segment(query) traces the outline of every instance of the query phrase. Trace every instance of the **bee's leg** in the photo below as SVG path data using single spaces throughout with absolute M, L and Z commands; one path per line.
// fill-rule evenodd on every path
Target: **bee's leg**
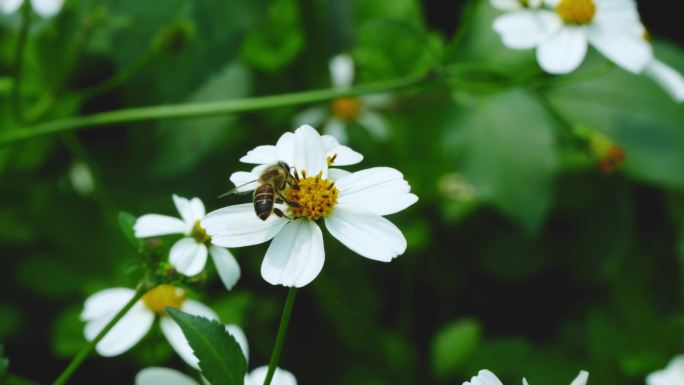
M 277 215 L 278 217 L 285 218 L 291 220 L 292 220 L 292 218 L 288 216 L 279 209 L 278 208 L 274 208 L 273 211 L 273 213 Z
M 287 198 L 283 196 L 281 192 L 278 192 L 277 195 L 278 199 L 282 200 L 284 203 L 288 204 L 288 206 L 295 208 L 299 208 L 301 207 L 298 203 L 287 200 Z

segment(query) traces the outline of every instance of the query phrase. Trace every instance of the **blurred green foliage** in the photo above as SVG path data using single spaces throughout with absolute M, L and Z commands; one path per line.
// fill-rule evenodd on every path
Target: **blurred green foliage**
M 453 22 L 464 29 L 450 37 L 426 23 L 425 5 L 416 0 L 254 0 L 250 1 L 170 0 L 163 3 L 130 0 L 74 0 L 54 19 L 36 20 L 27 49 L 24 94 L 30 117 L 43 120 L 146 105 L 224 100 L 330 87 L 327 61 L 338 52 L 352 53 L 357 66 L 357 85 L 426 72 L 466 74 L 439 85 L 396 94 L 394 105 L 382 112 L 391 124 L 389 140 L 379 141 L 357 126 L 349 127 L 350 146 L 366 156 L 359 168 L 386 165 L 402 171 L 421 201 L 392 219 L 408 238 L 408 252 L 389 265 L 362 259 L 326 235 L 326 264 L 322 274 L 299 294 L 280 366 L 294 373 L 302 384 L 458 384 L 486 367 L 511 384 L 525 376 L 533 384 L 565 384 L 582 368 L 591 372 L 590 383 L 605 385 L 642 384 L 645 374 L 661 367 L 684 346 L 684 285 L 684 110 L 648 79 L 605 66 L 604 59 L 593 51 L 577 74 L 554 78 L 540 72 L 532 52 L 505 49 L 490 25 L 497 14 L 485 0 L 469 2 L 460 20 L 454 5 Z M 84 298 L 102 288 L 135 285 L 140 246 L 130 231 L 134 217 L 147 213 L 175 214 L 170 194 L 202 197 L 209 210 L 244 201 L 248 197 L 214 198 L 231 187 L 227 179 L 231 172 L 250 168 L 237 160 L 256 145 L 271 144 L 292 125 L 293 116 L 308 105 L 235 115 L 119 125 L 45 137 L 0 148 L 0 221 L 1 267 L 0 339 L 16 373 L 47 383 L 85 343 L 79 316 Z M 227 293 L 211 269 L 205 286 L 195 294 L 217 311 L 223 323 L 240 323 L 251 341 L 251 364 L 267 363 L 286 290 L 266 285 L 258 271 L 266 246 L 234 250 L 244 273 L 234 291 Z M 137 370 L 154 364 L 188 370 L 172 352 L 156 327 L 134 350 L 118 358 L 92 358 L 75 374 L 74 383 L 131 383 Z M 567 123 L 602 132 L 627 151 L 625 167 L 610 176 L 598 172 L 594 161 L 569 133 Z M 0 16 L 0 132 L 19 128 L 11 116 L 8 84 L 19 17 Z M 684 71 L 684 51 L 655 37 L 657 56 Z M 70 174 L 75 164 L 85 164 L 95 183 L 92 192 L 82 192 Z

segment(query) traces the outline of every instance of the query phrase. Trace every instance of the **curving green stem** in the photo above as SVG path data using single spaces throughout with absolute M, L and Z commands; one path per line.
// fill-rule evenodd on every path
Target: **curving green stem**
M 23 75 L 24 59 L 27 41 L 32 21 L 31 6 L 27 0 L 21 7 L 21 25 L 17 43 L 15 50 L 14 63 L 14 79 L 11 93 L 12 109 L 15 119 L 22 124 L 24 118 L 23 117 L 21 101 L 21 88 Z
M 149 289 L 149 286 L 140 284 L 137 288 L 134 296 L 129 301 L 109 322 L 97 335 L 89 344 L 81 349 L 66 368 L 53 383 L 53 385 L 61 385 L 65 384 L 82 363 L 92 351 L 100 340 L 102 340 L 105 336 L 124 316 L 136 303 Z
M 291 287 L 288 292 L 288 295 L 284 307 L 275 343 L 270 360 L 267 374 L 264 381 L 263 385 L 270 385 L 280 358 L 283 345 L 294 303 L 297 291 L 297 288 Z
M 61 119 L 0 133 L 0 147 L 6 145 L 33 138 L 61 132 L 98 126 L 165 119 L 175 119 L 201 117 L 240 112 L 251 111 L 325 101 L 347 96 L 353 96 L 394 91 L 424 84 L 431 80 L 429 76 L 422 74 L 372 84 L 359 86 L 343 90 L 327 89 L 260 97 L 224 101 L 171 105 L 124 109 L 108 112 L 104 112 L 86 116 Z

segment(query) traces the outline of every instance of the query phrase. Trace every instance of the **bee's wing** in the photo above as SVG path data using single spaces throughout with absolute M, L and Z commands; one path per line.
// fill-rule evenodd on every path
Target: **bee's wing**
M 233 194 L 245 194 L 250 192 L 255 189 L 259 186 L 259 184 L 258 180 L 254 180 L 240 185 L 218 196 L 218 198 L 220 198 Z

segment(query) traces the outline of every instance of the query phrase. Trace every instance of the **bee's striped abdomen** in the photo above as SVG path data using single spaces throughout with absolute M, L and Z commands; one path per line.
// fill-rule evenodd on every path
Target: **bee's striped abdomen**
M 275 194 L 273 186 L 270 184 L 263 184 L 257 188 L 254 192 L 254 207 L 256 215 L 261 219 L 265 221 L 269 217 L 273 210 L 274 204 L 274 194 Z

